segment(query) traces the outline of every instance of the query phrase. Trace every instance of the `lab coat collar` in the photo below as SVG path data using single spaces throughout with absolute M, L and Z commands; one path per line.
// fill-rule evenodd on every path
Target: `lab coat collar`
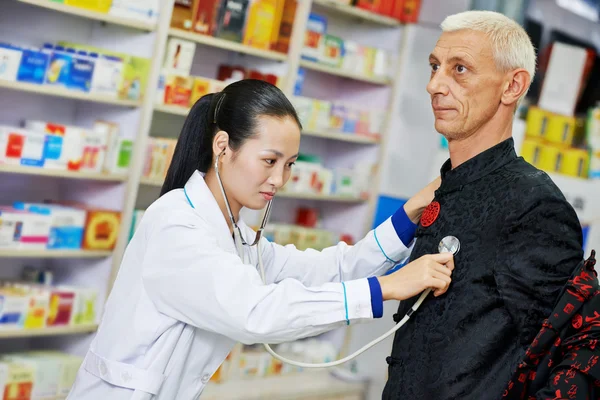
M 215 232 L 218 236 L 219 243 L 227 246 L 226 250 L 235 252 L 235 245 L 226 220 L 216 200 L 207 185 L 204 179 L 204 174 L 196 170 L 185 185 L 185 192 L 190 201 L 193 205 L 194 210 L 202 216 L 215 230 Z
M 468 160 L 453 170 L 451 166 L 451 161 L 449 158 L 440 170 L 442 182 L 436 194 L 449 193 L 457 190 L 461 190 L 465 186 L 490 174 L 513 160 L 517 158 L 514 146 L 514 139 L 510 138 L 483 152 Z

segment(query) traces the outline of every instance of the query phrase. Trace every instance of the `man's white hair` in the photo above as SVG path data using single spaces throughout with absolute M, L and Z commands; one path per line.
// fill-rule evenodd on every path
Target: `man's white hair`
M 442 31 L 451 32 L 466 29 L 485 33 L 491 40 L 493 54 L 498 68 L 502 71 L 507 71 L 519 68 L 523 68 L 528 71 L 531 81 L 533 81 L 536 67 L 536 59 L 535 50 L 527 33 L 517 22 L 500 13 L 489 11 L 467 11 L 447 16 L 441 24 Z M 518 102 L 526 95 L 527 90 Z

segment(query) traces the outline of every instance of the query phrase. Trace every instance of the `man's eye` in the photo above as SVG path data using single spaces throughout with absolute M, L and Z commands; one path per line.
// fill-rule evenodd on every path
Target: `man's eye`
M 430 65 L 432 69 L 433 72 L 437 71 L 437 70 L 439 67 L 439 65 L 432 63 L 430 63 Z
M 459 73 L 463 73 L 467 71 L 467 68 L 465 66 L 461 65 L 457 65 L 456 67 L 456 71 Z
M 271 159 L 268 159 L 264 161 L 269 165 L 274 165 L 276 161 L 276 160 Z

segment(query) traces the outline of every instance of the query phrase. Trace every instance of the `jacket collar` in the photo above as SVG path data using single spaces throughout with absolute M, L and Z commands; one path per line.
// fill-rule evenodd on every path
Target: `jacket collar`
M 483 152 L 468 160 L 456 168 L 452 170 L 450 158 L 445 162 L 440 171 L 442 181 L 440 187 L 437 192 L 439 194 L 447 193 L 462 189 L 465 186 L 488 175 L 503 166 L 517 158 L 514 146 L 514 141 L 512 137 Z
M 206 221 L 217 236 L 220 245 L 224 246 L 225 250 L 231 250 L 235 251 L 235 246 L 226 220 L 216 200 L 207 185 L 204 179 L 204 175 L 200 172 L 196 170 L 184 186 L 184 192 L 186 196 L 186 202 L 198 214 Z

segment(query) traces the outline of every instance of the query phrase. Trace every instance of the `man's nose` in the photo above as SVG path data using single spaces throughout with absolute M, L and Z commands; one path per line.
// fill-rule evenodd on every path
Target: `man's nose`
M 438 69 L 431 77 L 429 82 L 427 86 L 427 92 L 432 96 L 437 95 L 435 94 L 447 95 L 449 91 L 448 81 L 449 77 L 443 72 L 442 68 L 438 68 Z

